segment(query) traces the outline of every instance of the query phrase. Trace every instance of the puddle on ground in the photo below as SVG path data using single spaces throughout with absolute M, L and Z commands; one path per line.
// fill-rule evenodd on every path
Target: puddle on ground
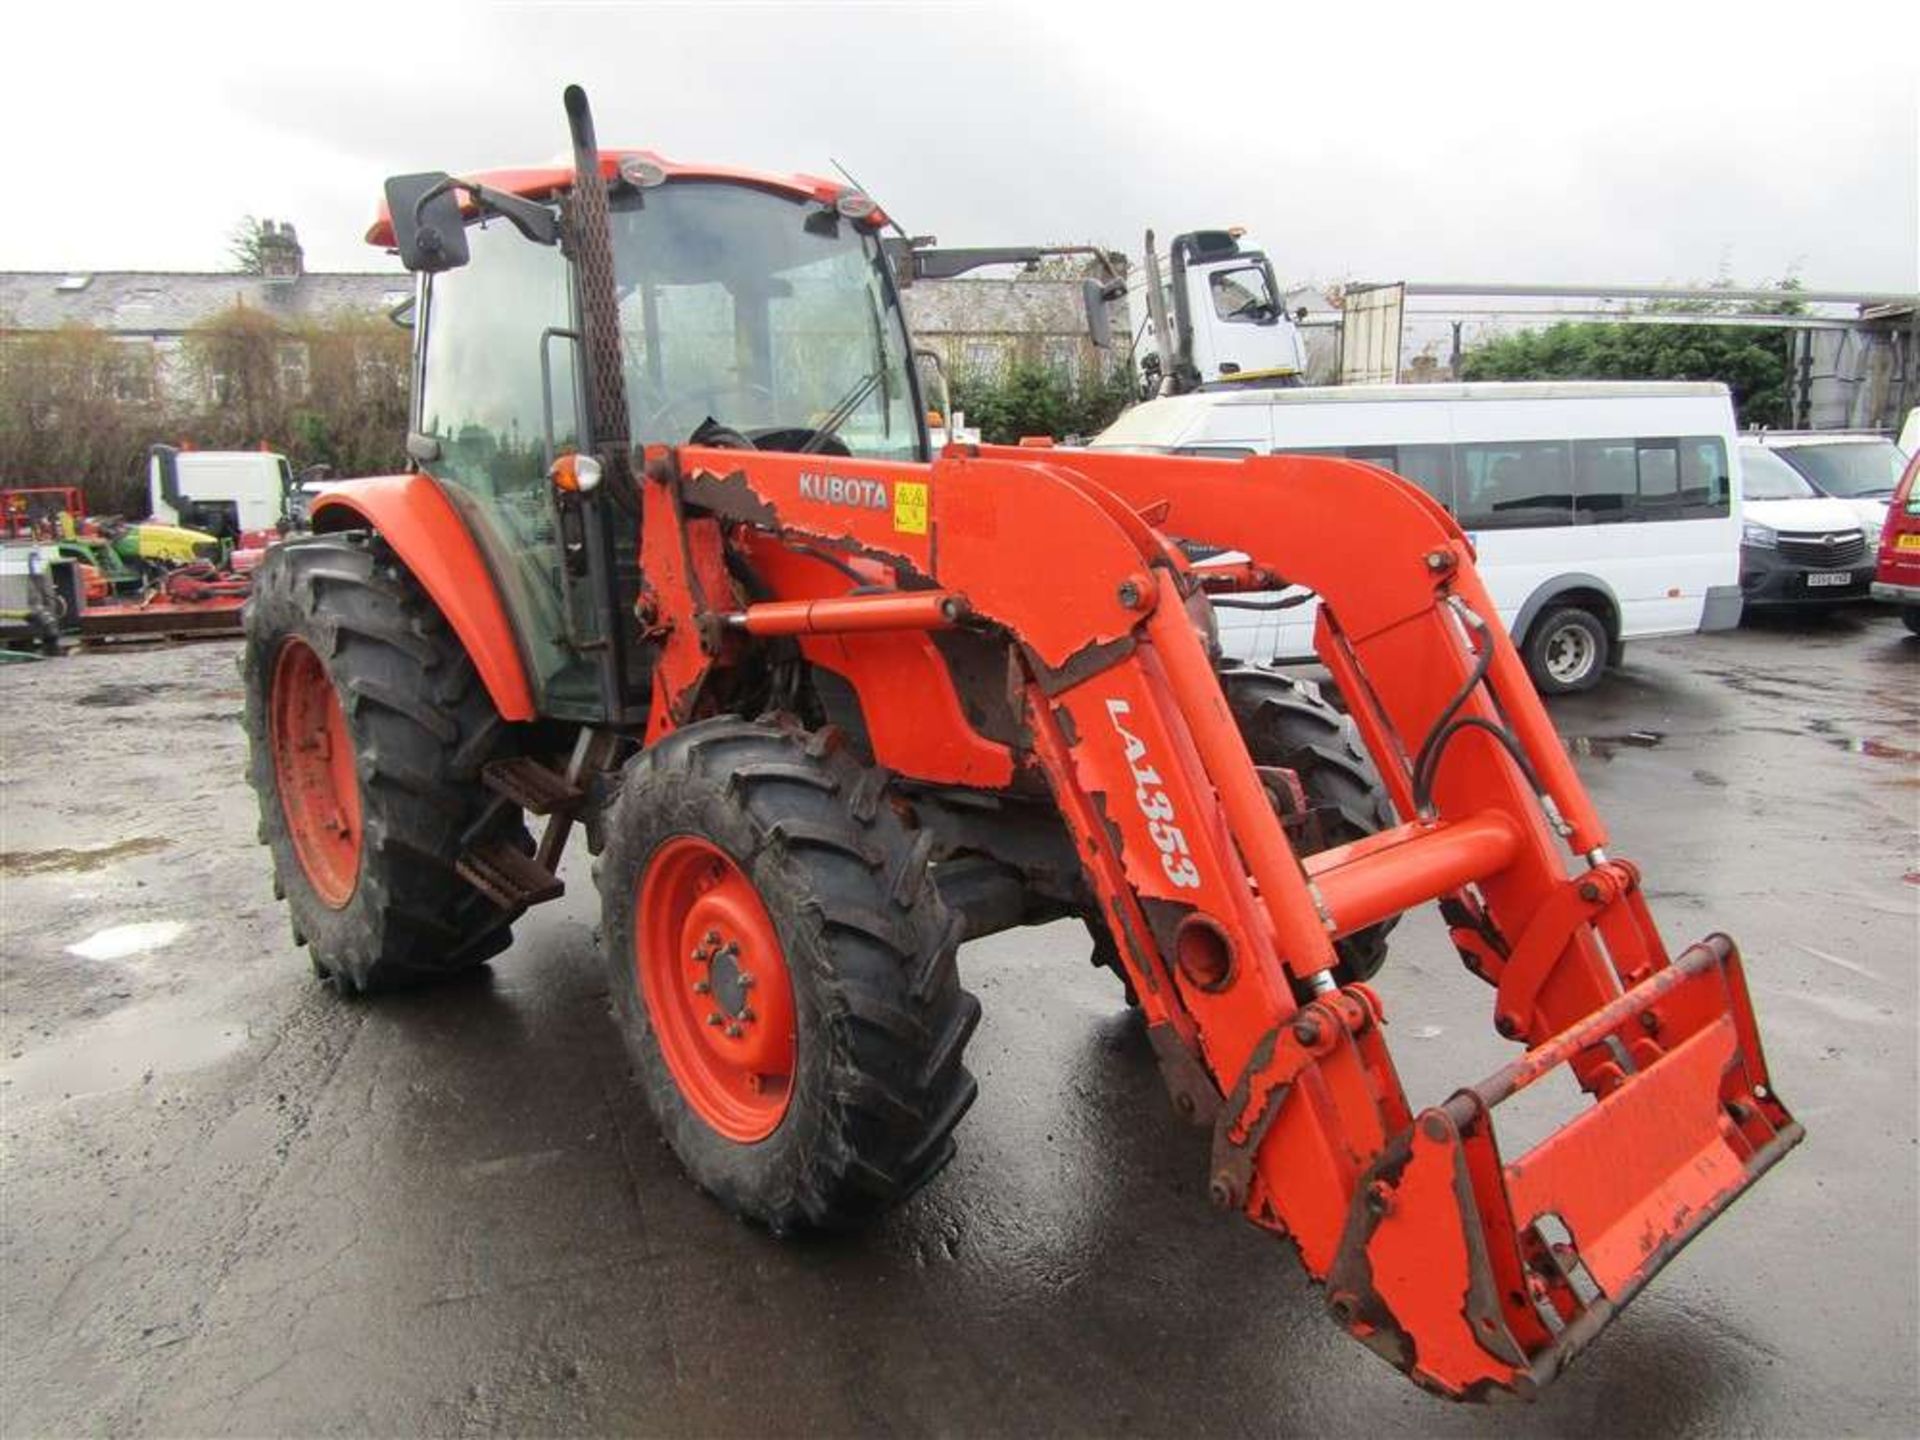
M 15 877 L 54 872 L 86 872 L 98 870 L 121 860 L 157 852 L 168 848 L 172 841 L 158 837 L 138 837 L 108 845 L 77 849 L 59 848 L 41 851 L 0 851 L 0 876 Z
M 208 1067 L 242 1049 L 247 1040 L 247 1027 L 242 1019 L 203 1015 L 176 1001 L 149 1005 L 136 1005 L 0 1065 L 1 1093 L 9 1106 L 34 1104 L 112 1092 L 151 1082 L 155 1077 Z
M 1650 749 L 1658 747 L 1665 740 L 1665 732 L 1646 730 L 1636 730 L 1616 735 L 1586 735 L 1568 736 L 1565 741 L 1568 751 L 1575 756 L 1590 756 L 1609 762 L 1622 748 Z
M 187 928 L 181 921 L 150 921 L 110 927 L 64 948 L 69 953 L 91 961 L 115 961 L 150 952 L 172 944 Z

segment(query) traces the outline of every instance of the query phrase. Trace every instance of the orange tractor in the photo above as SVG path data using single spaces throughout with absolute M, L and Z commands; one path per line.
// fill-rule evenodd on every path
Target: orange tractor
M 600 149 L 581 92 L 567 91 L 575 163 L 470 177 L 399 176 L 371 236 L 419 274 L 411 472 L 332 487 L 313 504 L 313 530 L 266 556 L 246 614 L 251 778 L 296 939 L 343 994 L 436 978 L 485 962 L 525 908 L 562 892 L 556 864 L 575 825 L 597 858 L 608 982 L 641 1088 L 686 1170 L 724 1205 L 777 1231 L 853 1225 L 902 1200 L 942 1169 L 976 1088 L 962 1057 L 979 1012 L 955 956 L 964 940 L 1024 924 L 1080 916 L 1138 1007 L 1176 1109 L 1210 1131 L 1213 1201 L 1294 1242 L 1338 1323 L 1432 1391 L 1467 1399 L 1533 1391 L 1562 1368 L 1672 1255 L 1802 1137 L 1770 1085 L 1736 948 L 1721 934 L 1670 955 L 1632 863 L 1607 854 L 1607 836 L 1498 621 L 1461 530 L 1416 487 L 1370 465 L 1319 458 L 1194 459 L 954 446 L 932 457 L 898 286 L 970 262 L 890 238 L 875 202 L 840 182 L 675 164 L 647 151 Z M 1397 1081 L 1371 976 L 1397 914 L 1436 903 L 1515 1057 L 1493 1076 L 1416 1115 Z M 1212 612 L 1291 581 L 1322 596 L 1316 643 L 1348 713 L 1277 673 L 1220 662 Z M 1494 1123 L 1507 1097 L 1565 1070 L 1587 1097 L 1579 1116 L 1517 1155 L 1502 1154 Z M 1196 564 L 1183 544 L 1247 557 Z

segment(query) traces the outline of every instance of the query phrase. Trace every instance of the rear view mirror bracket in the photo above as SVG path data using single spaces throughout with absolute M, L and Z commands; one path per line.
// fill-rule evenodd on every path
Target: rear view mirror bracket
M 465 266 L 470 257 L 465 230 L 467 219 L 458 196 L 464 191 L 476 211 L 501 215 L 526 238 L 542 245 L 556 245 L 560 238 L 560 223 L 554 213 L 541 203 L 439 172 L 390 177 L 385 186 L 395 245 L 407 270 L 432 274 Z

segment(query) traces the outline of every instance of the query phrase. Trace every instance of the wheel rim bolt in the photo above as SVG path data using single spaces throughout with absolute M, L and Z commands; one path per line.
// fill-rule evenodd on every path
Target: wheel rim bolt
M 708 1014 L 706 1022 L 708 1025 L 717 1027 L 722 1026 L 725 1022 L 724 1017 L 719 1011 L 715 1011 Z
M 704 995 L 709 994 L 711 990 L 711 986 L 709 982 L 705 980 L 696 980 L 693 984 L 692 988 L 694 993 L 698 995 Z

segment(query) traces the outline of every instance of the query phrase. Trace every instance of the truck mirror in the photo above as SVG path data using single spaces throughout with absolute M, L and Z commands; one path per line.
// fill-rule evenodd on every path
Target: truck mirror
M 1108 287 L 1099 280 L 1089 277 L 1083 281 L 1083 295 L 1090 337 L 1096 348 L 1107 349 L 1112 345 L 1111 325 L 1107 307 Z
M 934 382 L 930 387 L 935 408 L 945 417 L 950 417 L 952 412 L 951 392 L 940 353 L 930 348 L 918 347 L 913 352 L 915 359 L 920 365 L 923 382 L 929 378 Z
M 408 271 L 436 273 L 464 266 L 470 260 L 464 221 L 452 179 L 442 171 L 390 177 L 384 186 L 395 244 Z

